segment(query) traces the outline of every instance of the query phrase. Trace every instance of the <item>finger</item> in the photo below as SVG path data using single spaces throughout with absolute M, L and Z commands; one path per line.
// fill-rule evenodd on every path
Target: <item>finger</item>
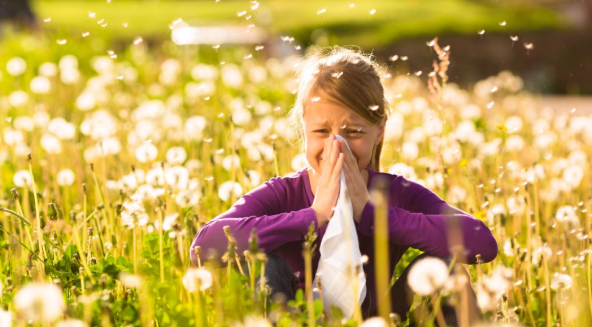
M 334 169 L 339 153 L 338 145 L 337 140 L 334 139 L 332 142 L 331 153 L 331 165 L 332 169 Z
M 326 138 L 325 141 L 322 157 L 322 170 L 325 170 L 328 166 L 327 164 L 329 156 L 328 157 L 329 151 L 328 152 L 329 146 L 329 142 L 330 138 Z
M 338 181 L 340 178 L 341 172 L 343 168 L 345 156 L 343 153 L 339 153 L 335 167 L 335 168 L 332 175 L 332 180 L 334 181 Z

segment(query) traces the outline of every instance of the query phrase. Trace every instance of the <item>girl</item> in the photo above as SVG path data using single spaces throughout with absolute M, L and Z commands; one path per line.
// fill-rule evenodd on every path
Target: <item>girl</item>
M 409 247 L 425 251 L 420 257 L 432 256 L 445 259 L 452 256 L 449 244 L 462 240 L 465 263 L 475 263 L 478 254 L 483 262 L 489 262 L 497 256 L 497 243 L 487 226 L 467 213 L 451 206 L 424 186 L 396 175 L 380 172 L 379 163 L 387 117 L 388 106 L 379 74 L 379 68 L 372 57 L 352 50 L 337 47 L 326 51 L 319 51 L 303 62 L 298 71 L 299 88 L 295 105 L 290 114 L 290 120 L 303 139 L 305 156 L 310 166 L 289 176 L 273 178 L 246 194 L 230 209 L 204 225 L 194 238 L 192 248 L 199 245 L 204 253 L 214 250 L 219 256 L 226 251 L 227 243 L 222 227 L 229 226 L 236 239 L 238 254 L 247 249 L 250 231 L 255 227 L 260 244 L 269 257 L 266 267 L 266 277 L 273 294 L 281 293 L 292 299 L 297 288 L 304 287 L 304 262 L 301 254 L 304 238 L 312 222 L 320 244 L 339 195 L 340 173 L 344 169 L 347 186 L 352 203 L 354 219 L 361 253 L 369 258 L 364 270 L 367 280 L 367 295 L 361 307 L 365 317 L 376 315 L 378 298 L 374 278 L 374 207 L 370 200 L 369 192 L 375 180 L 386 179 L 390 196 L 388 203 L 388 232 L 391 276 L 395 266 Z M 416 259 L 409 265 L 390 291 L 393 312 L 405 319 L 413 295 L 407 284 L 407 272 Z M 455 324 L 454 310 L 443 306 L 443 312 L 448 323 Z M 467 283 L 470 295 L 469 307 L 473 313 L 478 311 L 474 299 L 474 294 Z M 319 251 L 317 246 L 313 259 L 313 275 L 318 265 Z M 336 133 L 346 139 L 350 149 L 342 142 L 335 140 Z M 457 233 L 451 237 L 450 223 L 454 223 Z M 195 265 L 198 259 L 191 250 L 191 258 Z

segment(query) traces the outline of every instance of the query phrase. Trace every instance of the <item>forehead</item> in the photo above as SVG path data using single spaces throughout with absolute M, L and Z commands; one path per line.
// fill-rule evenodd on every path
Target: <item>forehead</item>
M 306 124 L 315 125 L 321 124 L 342 123 L 346 122 L 352 124 L 367 125 L 366 121 L 351 109 L 344 105 L 330 98 L 323 94 L 316 94 L 309 97 L 307 106 L 304 113 L 304 119 Z

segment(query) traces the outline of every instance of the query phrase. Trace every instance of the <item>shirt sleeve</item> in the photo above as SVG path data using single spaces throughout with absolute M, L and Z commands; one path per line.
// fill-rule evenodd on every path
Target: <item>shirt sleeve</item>
M 433 192 L 420 184 L 398 176 L 390 184 L 390 197 L 388 209 L 388 229 L 390 242 L 399 246 L 412 247 L 433 255 L 443 257 L 451 257 L 449 237 L 458 243 L 462 237 L 462 244 L 464 251 L 464 258 L 458 258 L 464 263 L 476 263 L 476 255 L 480 254 L 482 263 L 492 261 L 497 256 L 498 246 L 494 236 L 484 223 L 467 213 L 450 205 L 439 197 Z M 358 228 L 362 234 L 371 235 L 374 231 L 374 220 L 375 208 L 370 200 L 364 207 Z
M 248 249 L 248 240 L 252 229 L 255 228 L 259 239 L 259 245 L 263 252 L 270 252 L 286 243 L 296 241 L 303 241 L 305 236 L 308 232 L 310 225 L 314 223 L 315 230 L 318 234 L 318 222 L 313 208 L 309 208 L 288 212 L 282 212 L 282 206 L 281 201 L 287 197 L 286 189 L 279 178 L 273 178 L 242 196 L 230 209 L 216 217 L 202 226 L 193 239 L 190 250 L 190 257 L 193 264 L 197 266 L 197 258 L 194 249 L 197 245 L 201 247 L 202 259 L 212 256 L 219 258 L 227 251 L 228 243 L 223 228 L 229 226 L 230 231 L 236 240 L 237 254 L 242 255 L 244 251 Z

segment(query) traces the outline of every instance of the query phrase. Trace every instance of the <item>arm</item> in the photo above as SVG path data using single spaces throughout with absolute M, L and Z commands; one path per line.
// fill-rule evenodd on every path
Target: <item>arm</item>
M 394 179 L 390 186 L 390 198 L 388 209 L 389 238 L 391 242 L 400 246 L 409 246 L 436 256 L 451 257 L 449 235 L 452 242 L 462 242 L 465 252 L 465 257 L 462 261 L 466 263 L 476 263 L 476 255 L 480 253 L 482 262 L 492 261 L 497 255 L 497 243 L 491 232 L 484 223 L 465 212 L 449 205 L 430 190 L 419 184 L 399 176 Z M 374 216 L 374 205 L 369 201 L 363 209 L 362 216 L 358 227 L 361 233 L 368 235 L 373 234 Z
M 227 251 L 228 242 L 223 230 L 224 226 L 229 226 L 231 232 L 236 239 L 237 253 L 242 256 L 244 250 L 248 249 L 248 239 L 252 229 L 256 228 L 260 247 L 268 253 L 285 243 L 296 241 L 303 241 L 311 223 L 315 222 L 315 226 L 318 230 L 316 212 L 311 208 L 306 208 L 296 211 L 279 213 L 282 208 L 279 194 L 283 189 L 274 185 L 277 181 L 272 180 L 263 184 L 244 195 L 228 210 L 202 226 L 194 238 L 190 250 L 190 257 L 193 264 L 197 266 L 197 259 L 193 248 L 200 245 L 203 258 L 207 258 L 211 252 L 218 259 Z

